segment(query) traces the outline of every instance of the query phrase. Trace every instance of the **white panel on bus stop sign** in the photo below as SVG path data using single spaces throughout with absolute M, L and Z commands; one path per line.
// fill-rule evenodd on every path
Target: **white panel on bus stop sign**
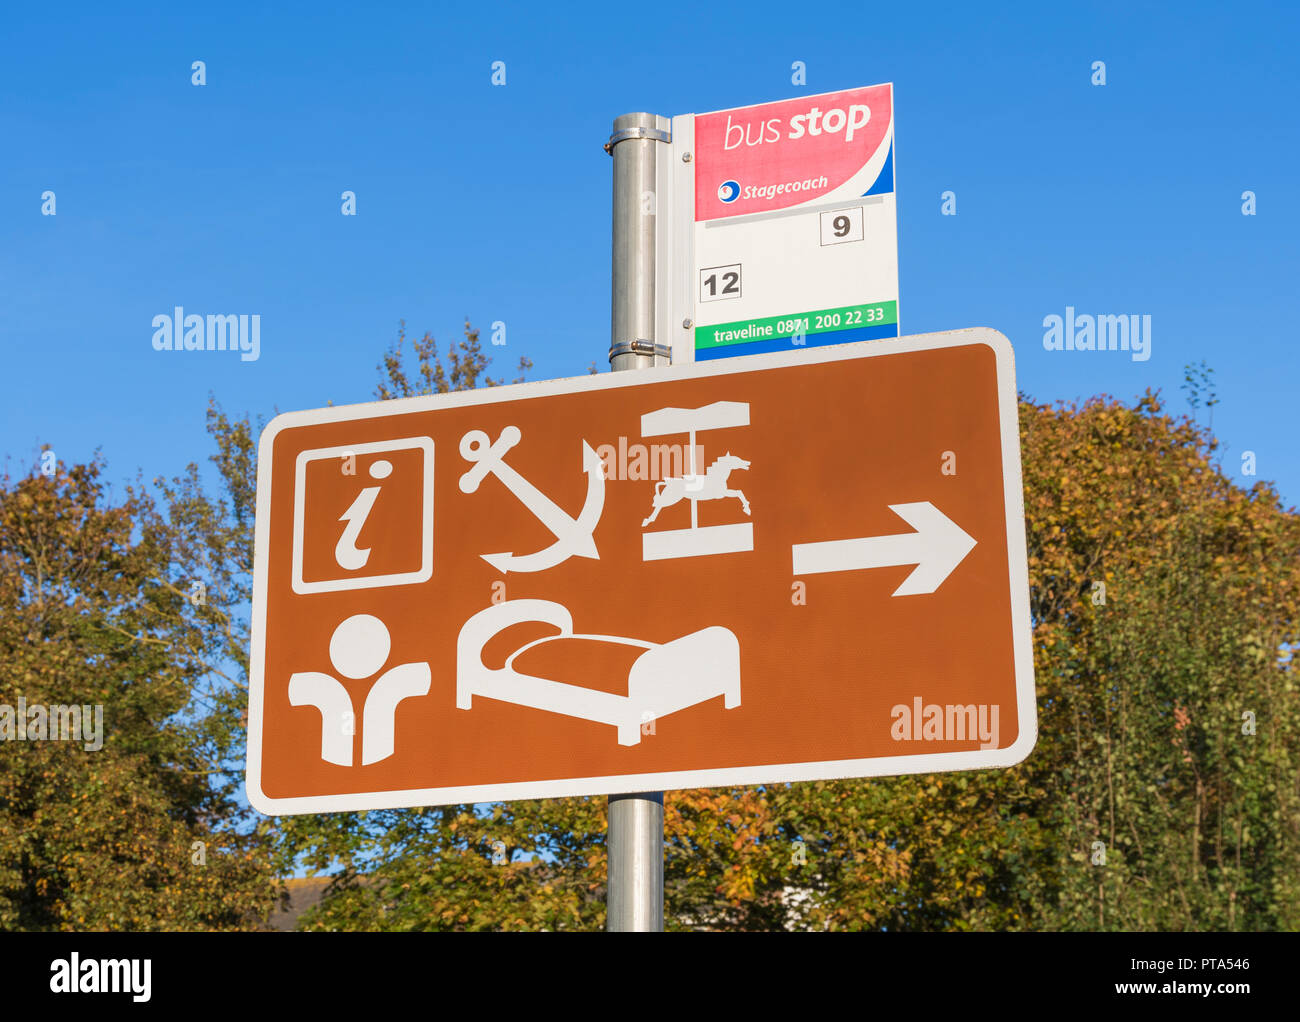
M 691 352 L 676 350 L 675 361 L 683 362 L 899 336 L 893 99 L 892 85 L 886 84 L 696 115 L 693 119 L 694 206 Z

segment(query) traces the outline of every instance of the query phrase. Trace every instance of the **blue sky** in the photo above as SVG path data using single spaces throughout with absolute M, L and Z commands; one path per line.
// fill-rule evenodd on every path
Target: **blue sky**
M 1114 3 L 1070 12 L 1049 4 L 983 6 L 743 4 L 723 12 L 701 5 L 263 5 L 227 4 L 138 6 L 20 5 L 6 11 L 0 59 L 0 451 L 25 467 L 43 442 L 72 462 L 103 448 L 112 478 L 176 473 L 211 453 L 203 418 L 209 390 L 231 411 L 261 414 L 372 399 L 378 360 L 404 318 L 409 331 L 453 341 L 465 320 L 509 327 L 494 369 L 506 375 L 520 354 L 533 359 L 535 379 L 579 375 L 608 350 L 610 161 L 600 148 L 616 114 L 700 112 L 886 81 L 895 83 L 902 331 L 907 334 L 987 324 L 1014 342 L 1020 388 L 1038 400 L 1081 399 L 1104 391 L 1129 400 L 1152 386 L 1182 412 L 1182 366 L 1202 359 L 1215 369 L 1220 399 L 1214 418 L 1229 472 L 1241 481 L 1241 451 L 1255 451 L 1259 478 L 1274 480 L 1289 504 L 1300 498 L 1295 390 L 1300 368 L 1294 329 L 1300 223 L 1296 192 L 1299 18 L 1293 6 L 1182 4 L 1161 9 Z M 179 304 L 192 311 L 260 314 L 261 358 L 154 352 L 151 319 Z M 1043 350 L 1043 318 L 1078 312 L 1151 315 L 1153 356 Z M 356 192 L 358 216 L 339 215 L 342 190 Z M 958 216 L 939 214 L 943 191 L 956 192 Z M 192 61 L 206 61 L 207 85 L 191 86 Z M 1241 215 L 1243 190 L 1257 193 L 1257 216 Z M 56 192 L 57 216 L 41 216 L 43 191 Z M 793 61 L 806 62 L 807 86 L 791 84 Z M 507 85 L 490 84 L 495 60 L 506 61 Z M 1090 84 L 1093 61 L 1106 62 L 1106 85 Z

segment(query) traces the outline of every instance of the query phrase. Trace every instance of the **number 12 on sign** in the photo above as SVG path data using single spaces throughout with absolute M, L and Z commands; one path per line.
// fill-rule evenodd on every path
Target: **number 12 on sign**
M 742 269 L 740 264 L 704 268 L 700 272 L 700 302 L 707 302 L 742 297 L 741 277 Z

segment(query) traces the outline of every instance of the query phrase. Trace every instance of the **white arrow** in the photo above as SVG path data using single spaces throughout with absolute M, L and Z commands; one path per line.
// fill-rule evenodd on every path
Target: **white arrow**
M 901 534 L 792 545 L 793 575 L 799 575 L 906 565 L 917 566 L 894 592 L 893 596 L 933 593 L 976 545 L 976 541 L 928 501 L 890 505 L 890 509 L 916 530 Z

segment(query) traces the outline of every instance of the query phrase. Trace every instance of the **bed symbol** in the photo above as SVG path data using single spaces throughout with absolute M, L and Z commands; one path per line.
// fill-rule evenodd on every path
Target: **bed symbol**
M 726 709 L 740 706 L 739 639 L 726 627 L 711 626 L 662 644 L 626 637 L 573 632 L 572 616 L 566 607 L 543 599 L 506 600 L 476 613 L 461 627 L 457 647 L 456 707 L 469 711 L 476 695 L 617 727 L 618 744 L 629 747 L 640 743 L 644 721 L 654 721 L 721 695 Z M 523 674 L 514 667 L 515 660 L 530 648 L 565 639 L 589 639 L 644 648 L 629 670 L 626 696 Z M 481 657 L 486 643 L 507 628 L 526 622 L 548 623 L 560 629 L 561 634 L 534 640 L 511 652 L 501 668 L 488 668 Z

